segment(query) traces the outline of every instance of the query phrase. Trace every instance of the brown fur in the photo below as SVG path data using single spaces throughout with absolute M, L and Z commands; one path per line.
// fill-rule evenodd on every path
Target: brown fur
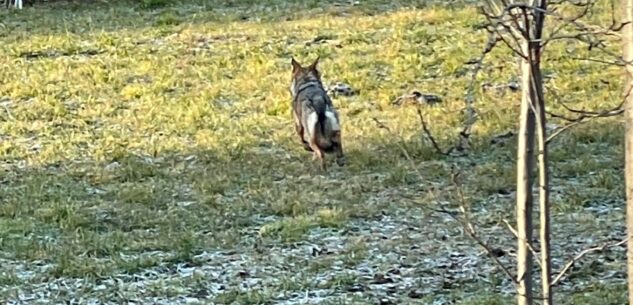
M 326 171 L 325 154 L 330 153 L 336 155 L 336 163 L 340 166 L 345 165 L 345 158 L 342 146 L 341 137 L 340 122 L 338 114 L 324 88 L 320 78 L 320 73 L 317 68 L 319 57 L 309 67 L 303 67 L 292 57 L 292 78 L 291 93 L 293 98 L 292 109 L 296 132 L 305 149 L 309 151 L 313 152 L 313 159 L 319 159 L 322 169 Z M 306 125 L 315 123 L 313 127 Z M 313 122 L 315 114 L 317 121 Z M 308 137 L 306 140 L 306 132 Z

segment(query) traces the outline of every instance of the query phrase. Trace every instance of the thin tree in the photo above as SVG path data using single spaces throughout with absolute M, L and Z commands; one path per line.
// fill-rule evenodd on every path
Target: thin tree
M 551 277 L 549 242 L 549 203 L 546 136 L 545 125 L 546 121 L 541 68 L 541 59 L 543 30 L 547 8 L 547 0 L 534 0 L 531 4 L 512 1 L 501 1 L 502 6 L 494 1 L 488 0 L 484 13 L 493 26 L 489 29 L 520 58 L 521 84 L 522 89 L 517 152 L 516 208 L 517 226 L 517 304 L 522 305 L 533 305 L 533 286 L 532 273 L 534 259 L 531 244 L 533 233 L 533 215 L 534 203 L 532 190 L 535 153 L 535 137 L 538 141 L 539 179 L 540 223 L 541 227 L 540 234 L 542 248 L 541 257 L 542 277 L 544 304 L 550 305 L 552 298 L 550 281 Z
M 550 305 L 552 295 L 550 289 L 551 270 L 549 256 L 549 220 L 547 160 L 547 149 L 545 143 L 545 107 L 541 67 L 541 42 L 547 1 L 541 0 L 534 3 L 535 8 L 530 11 L 525 7 L 521 8 L 521 18 L 517 30 L 521 32 L 520 40 L 521 52 L 519 53 L 522 85 L 522 95 L 519 134 L 517 153 L 517 233 L 518 237 L 517 254 L 517 265 L 518 287 L 517 304 L 522 305 L 529 305 L 533 304 L 531 271 L 533 266 L 530 245 L 532 239 L 533 223 L 532 171 L 534 166 L 534 144 L 535 132 L 538 142 L 539 180 L 540 221 L 542 249 L 541 253 L 542 281 L 543 296 L 545 305 Z
M 624 104 L 625 130 L 625 177 L 626 199 L 627 204 L 626 213 L 627 235 L 627 262 L 628 284 L 628 294 L 629 304 L 633 305 L 633 242 L 631 242 L 633 235 L 633 95 L 630 94 L 633 86 L 633 0 L 621 0 L 622 21 L 624 25 L 622 29 L 622 41 L 623 59 L 625 63 Z
M 517 229 L 506 223 L 517 239 L 517 273 L 514 277 L 510 270 L 494 257 L 494 248 L 486 243 L 478 234 L 468 215 L 467 203 L 462 198 L 460 208 L 464 216 L 462 220 L 444 209 L 439 211 L 447 213 L 460 222 L 468 235 L 477 242 L 515 283 L 517 291 L 517 301 L 519 305 L 530 305 L 534 303 L 532 273 L 534 256 L 541 256 L 538 262 L 541 272 L 542 304 L 553 305 L 553 287 L 560 283 L 576 262 L 586 255 L 623 244 L 626 240 L 615 243 L 608 243 L 583 250 L 564 265 L 552 280 L 550 241 L 550 223 L 548 145 L 554 138 L 570 128 L 590 119 L 620 115 L 623 111 L 623 103 L 611 109 L 600 111 L 574 110 L 559 100 L 563 107 L 576 116 L 571 117 L 546 111 L 543 79 L 541 69 L 541 55 L 547 45 L 560 40 L 575 40 L 587 44 L 590 50 L 599 50 L 614 61 L 590 58 L 578 58 L 609 65 L 626 66 L 621 56 L 608 50 L 604 37 L 617 37 L 619 31 L 626 22 L 618 24 L 614 18 L 615 6 L 612 2 L 612 24 L 608 27 L 586 24 L 581 19 L 589 15 L 597 1 L 591 0 L 582 1 L 562 0 L 549 2 L 554 8 L 548 8 L 548 0 L 486 0 L 483 6 L 483 13 L 488 21 L 486 28 L 491 35 L 487 46 L 479 59 L 471 62 L 476 63 L 475 74 L 480 70 L 485 56 L 495 45 L 502 42 L 518 57 L 521 75 L 521 102 L 517 154 L 517 194 L 516 207 Z M 532 192 L 534 164 L 535 156 L 538 160 L 540 247 L 538 254 L 532 246 L 534 197 Z M 555 130 L 551 135 L 546 134 L 546 115 L 567 121 L 567 124 Z M 581 10 L 575 15 L 559 13 L 558 7 L 565 5 Z M 627 97 L 633 87 L 630 65 L 633 55 L 628 55 L 628 81 Z M 444 153 L 433 139 L 420 113 L 423 130 L 439 152 Z M 553 28 L 544 36 L 545 16 L 552 19 Z M 628 148 L 626 165 L 633 167 L 633 152 Z M 629 254 L 632 262 L 629 270 L 633 279 L 633 249 Z M 628 7 L 622 4 L 623 10 L 632 15 L 630 3 Z M 629 198 L 633 197 L 631 190 L 632 181 L 627 189 Z M 633 237 L 633 219 L 629 230 Z M 633 205 L 628 212 L 633 218 Z M 631 170 L 627 168 L 627 175 L 631 176 Z M 470 93 L 468 105 L 472 104 Z M 547 93 L 556 96 L 552 90 Z M 632 0 L 620 0 L 627 3 Z M 631 143 L 626 147 L 633 147 Z
M 541 69 L 541 54 L 548 44 L 558 40 L 575 40 L 588 44 L 589 48 L 599 50 L 615 61 L 597 61 L 609 65 L 620 65 L 624 62 L 628 62 L 629 78 L 631 73 L 630 62 L 633 55 L 624 60 L 607 49 L 604 38 L 608 36 L 617 36 L 617 32 L 630 17 L 622 23 L 618 24 L 612 15 L 612 24 L 608 27 L 587 25 L 580 20 L 589 14 L 596 1 L 552 1 L 554 6 L 569 5 L 580 9 L 579 14 L 571 16 L 558 13 L 556 9 L 549 9 L 547 0 L 520 1 L 516 0 L 487 0 L 484 11 L 490 25 L 488 29 L 520 58 L 522 99 L 520 111 L 517 156 L 517 199 L 516 204 L 517 228 L 514 232 L 518 240 L 517 253 L 517 288 L 519 305 L 532 304 L 532 279 L 530 275 L 533 265 L 533 257 L 537 254 L 531 246 L 532 232 L 533 197 L 532 192 L 535 140 L 537 145 L 539 199 L 540 251 L 541 283 L 543 304 L 549 305 L 553 303 L 553 288 L 570 268 L 564 267 L 552 282 L 551 272 L 549 184 L 548 153 L 547 145 L 555 136 L 586 119 L 618 115 L 623 112 L 622 105 L 603 111 L 588 111 L 572 109 L 563 104 L 566 109 L 579 116 L 572 118 L 551 113 L 546 110 L 543 80 Z M 570 122 L 548 137 L 546 127 L 546 113 L 553 117 L 562 118 Z M 545 36 L 543 32 L 546 15 L 559 23 Z M 627 150 L 627 166 L 633 166 L 633 152 Z M 583 255 L 607 247 L 601 246 L 582 251 Z M 623 9 L 627 14 L 631 14 L 631 6 L 625 7 L 623 3 Z M 627 86 L 627 98 L 631 87 Z M 631 220 L 631 229 L 633 232 L 633 220 Z M 633 219 L 633 206 L 630 213 Z M 629 254 L 633 257 L 633 251 Z
M 532 278 L 533 259 L 532 254 L 529 250 L 529 244 L 532 240 L 533 224 L 532 220 L 533 216 L 532 171 L 534 166 L 535 115 L 532 107 L 534 94 L 533 95 L 532 77 L 533 71 L 531 66 L 524 58 L 521 62 L 522 91 L 519 124 L 517 155 L 516 206 L 517 228 L 517 236 L 518 240 L 517 249 L 517 276 L 518 284 L 517 288 L 518 298 L 518 305 L 533 305 Z M 529 46 L 527 42 L 522 43 L 522 51 L 529 52 Z
M 543 92 L 543 80 L 541 70 L 541 54 L 543 46 L 542 41 L 544 24 L 547 8 L 547 0 L 535 1 L 534 18 L 534 26 L 525 28 L 534 30 L 533 35 L 528 35 L 528 42 L 529 50 L 527 64 L 530 64 L 532 72 L 531 79 L 531 101 L 536 113 L 537 128 L 538 158 L 539 186 L 539 216 L 541 251 L 541 277 L 543 304 L 548 305 L 553 304 L 553 293 L 551 289 L 551 261 L 550 238 L 550 215 L 549 192 L 549 179 L 548 156 L 545 100 Z

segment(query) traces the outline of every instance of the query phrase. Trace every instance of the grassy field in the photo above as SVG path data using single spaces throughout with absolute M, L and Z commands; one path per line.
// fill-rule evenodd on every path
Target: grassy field
M 482 84 L 502 85 L 517 79 L 517 65 L 506 48 L 494 49 L 476 80 L 474 105 L 479 116 L 473 130 L 472 146 L 467 156 L 445 156 L 436 152 L 422 134 L 415 105 L 392 106 L 391 101 L 413 89 L 442 96 L 442 104 L 420 107 L 441 147 L 452 145 L 462 125 L 464 102 L 474 67 L 464 63 L 478 57 L 487 39 L 475 7 L 464 2 L 434 1 L 322 1 L 197 1 L 157 7 L 120 3 L 83 5 L 63 4 L 29 7 L 21 11 L 0 11 L 0 299 L 10 304 L 80 303 L 179 304 L 503 304 L 514 301 L 513 285 L 449 216 L 432 212 L 440 207 L 455 208 L 459 197 L 449 178 L 451 165 L 461 168 L 465 196 L 483 239 L 508 254 L 499 258 L 513 270 L 515 241 L 502 222 L 514 216 L 515 138 L 498 141 L 500 135 L 516 129 L 519 95 L 507 89 L 482 91 Z M 580 124 L 551 143 L 555 271 L 583 248 L 624 238 L 622 125 L 619 117 Z M 342 119 L 347 166 L 338 168 L 330 159 L 330 170 L 324 174 L 298 142 L 292 123 L 289 91 L 291 55 L 307 64 L 319 55 L 325 84 L 343 82 L 360 91 L 357 95 L 332 97 Z M 619 69 L 573 58 L 602 55 L 576 42 L 560 42 L 549 47 L 544 65 L 552 110 L 562 113 L 561 100 L 576 108 L 601 109 L 618 105 L 621 94 Z M 557 291 L 558 304 L 625 304 L 625 249 L 615 248 L 580 261 Z M 608 23 L 610 15 L 600 6 L 588 22 Z

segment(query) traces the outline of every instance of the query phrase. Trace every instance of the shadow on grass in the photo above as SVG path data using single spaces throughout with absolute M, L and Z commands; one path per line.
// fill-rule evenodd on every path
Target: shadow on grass
M 76 160 L 25 168 L 12 167 L 0 181 L 0 230 L 2 250 L 0 258 L 27 262 L 42 261 L 56 266 L 47 272 L 47 276 L 57 277 L 102 278 L 121 272 L 132 273 L 167 262 L 142 257 L 143 253 L 161 252 L 172 253 L 171 262 L 191 262 L 193 256 L 204 251 L 245 249 L 252 252 L 261 239 L 270 243 L 298 241 L 313 227 L 340 228 L 348 217 L 372 217 L 384 213 L 382 204 L 368 205 L 365 201 L 380 191 L 410 179 L 407 183 L 415 184 L 418 178 L 403 170 L 397 172 L 395 178 L 385 169 L 397 166 L 405 168 L 404 159 L 394 151 L 395 144 L 387 142 L 374 148 L 347 150 L 350 166 L 338 168 L 335 164 L 328 173 L 321 173 L 309 155 L 299 147 L 265 147 L 252 143 L 240 149 L 211 150 L 194 148 L 182 151 L 163 151 L 154 156 L 127 153 L 102 163 Z M 132 261 L 120 260 L 121 255 L 139 256 Z M 265 225 L 268 231 L 263 238 L 260 234 Z
M 56 234 L 74 234 L 78 231 L 127 233 L 141 231 L 159 235 L 168 232 L 219 232 L 256 225 L 258 217 L 295 215 L 312 212 L 324 206 L 341 207 L 360 217 L 381 214 L 386 205 L 367 206 L 365 201 L 389 188 L 408 188 L 412 193 L 428 191 L 430 184 L 447 186 L 451 163 L 461 167 L 471 192 L 482 198 L 499 193 L 512 191 L 514 178 L 514 138 L 493 146 L 487 144 L 494 135 L 475 135 L 478 139 L 469 157 L 449 157 L 440 155 L 430 146 L 418 139 L 407 141 L 391 138 L 375 138 L 370 143 L 346 145 L 347 165 L 339 168 L 333 161 L 333 156 L 328 154 L 329 170 L 321 173 L 310 152 L 305 151 L 298 145 L 276 146 L 254 143 L 233 149 L 211 150 L 194 148 L 186 151 L 163 151 L 154 156 L 127 153 L 103 163 L 70 161 L 23 169 L 12 166 L 2 179 L 0 217 L 8 231 L 24 236 L 49 229 Z M 594 195 L 612 196 L 621 190 L 621 127 L 608 124 L 595 128 L 596 124 L 588 124 L 553 143 L 550 147 L 553 179 L 566 179 L 597 190 Z M 586 194 L 574 198 L 566 195 L 567 200 L 583 202 Z M 596 177 L 586 177 L 597 172 L 601 174 Z M 388 206 L 397 202 L 384 202 Z M 166 250 L 172 246 L 164 244 Z
M 433 187 L 440 193 L 453 190 L 447 183 L 450 164 L 457 164 L 467 169 L 464 173 L 468 195 L 475 199 L 477 206 L 486 207 L 486 198 L 499 189 L 512 187 L 514 139 L 492 146 L 488 144 L 494 136 L 477 134 L 471 156 L 462 158 L 441 156 L 418 138 L 405 141 L 395 138 L 376 136 L 361 144 L 349 143 L 346 150 L 349 165 L 340 168 L 334 165 L 328 173 L 320 173 L 310 155 L 297 144 L 265 145 L 261 143 L 249 143 L 237 149 L 209 149 L 198 147 L 176 151 L 162 151 L 153 156 L 132 153 L 122 154 L 104 163 L 68 161 L 31 168 L 11 168 L 0 182 L 0 230 L 2 251 L 0 258 L 28 262 L 41 261 L 55 266 L 47 270 L 46 278 L 74 277 L 100 280 L 119 273 L 133 274 L 153 267 L 170 268 L 179 263 L 200 264 L 194 257 L 202 252 L 219 250 L 253 252 L 262 247 L 300 242 L 311 228 L 338 230 L 345 235 L 346 220 L 353 218 L 357 220 L 381 219 L 386 216 L 401 217 L 393 209 L 408 209 L 398 198 L 384 199 L 390 190 L 420 196 Z M 622 128 L 614 123 L 590 123 L 575 130 L 552 144 L 552 171 L 555 178 L 563 176 L 590 191 L 579 194 L 587 205 L 602 204 L 597 198 L 621 193 L 621 168 L 617 169 L 622 152 Z M 162 259 L 143 255 L 156 252 L 170 254 Z M 595 171 L 602 173 L 609 181 L 589 174 Z M 498 300 L 492 295 L 481 300 Z

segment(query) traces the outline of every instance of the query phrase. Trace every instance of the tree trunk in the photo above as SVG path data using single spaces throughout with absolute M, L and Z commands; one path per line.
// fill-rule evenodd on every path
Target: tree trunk
M 628 294 L 629 304 L 633 305 L 633 244 L 631 241 L 633 238 L 633 94 L 631 91 L 633 84 L 633 26 L 633 0 L 621 0 L 622 22 L 627 24 L 622 28 L 623 52 L 623 59 L 627 63 L 625 71 L 624 95 L 626 100 L 624 106 L 625 128 L 625 184 L 627 205 L 626 212 L 627 236 L 627 262 L 628 284 Z
M 541 265 L 541 277 L 543 301 L 543 305 L 553 305 L 553 293 L 551 290 L 551 261 L 550 238 L 551 227 L 550 222 L 549 179 L 548 156 L 546 124 L 546 115 L 541 72 L 539 67 L 534 67 L 535 90 L 538 95 L 538 101 L 536 106 L 537 124 L 538 161 L 539 181 L 539 207 L 540 223 Z
M 543 305 L 553 305 L 553 293 L 551 290 L 551 261 L 550 238 L 550 213 L 549 190 L 548 153 L 547 145 L 546 118 L 545 100 L 543 92 L 543 85 L 540 62 L 541 58 L 541 41 L 545 18 L 546 14 L 542 13 L 547 10 L 547 0 L 535 0 L 533 6 L 537 7 L 541 10 L 534 12 L 535 18 L 534 23 L 533 42 L 530 42 L 530 47 L 529 60 L 531 64 L 532 74 L 532 85 L 530 94 L 534 108 L 536 112 L 538 155 L 539 187 L 539 215 L 541 254 L 541 277 Z
M 551 290 L 551 270 L 550 229 L 550 213 L 549 190 L 548 153 L 546 138 L 547 140 L 546 126 L 545 105 L 542 93 L 542 80 L 540 66 L 534 73 L 536 90 L 541 93 L 536 107 L 537 113 L 537 139 L 539 151 L 538 156 L 539 184 L 539 199 L 540 231 L 541 255 L 541 277 L 543 301 L 543 305 L 553 305 L 553 294 Z
M 532 239 L 533 224 L 532 223 L 533 202 L 532 189 L 532 172 L 534 164 L 535 115 L 532 109 L 532 68 L 528 60 L 522 59 L 520 64 L 522 76 L 522 95 L 520 115 L 520 123 L 518 136 L 517 159 L 517 183 L 516 190 L 517 198 L 516 205 L 518 242 L 517 249 L 517 279 L 518 283 L 517 292 L 518 294 L 517 305 L 533 305 L 532 278 L 531 274 L 533 263 L 533 258 L 529 248 L 529 244 Z M 529 49 L 528 41 L 524 40 L 522 50 L 524 54 L 529 54 Z

